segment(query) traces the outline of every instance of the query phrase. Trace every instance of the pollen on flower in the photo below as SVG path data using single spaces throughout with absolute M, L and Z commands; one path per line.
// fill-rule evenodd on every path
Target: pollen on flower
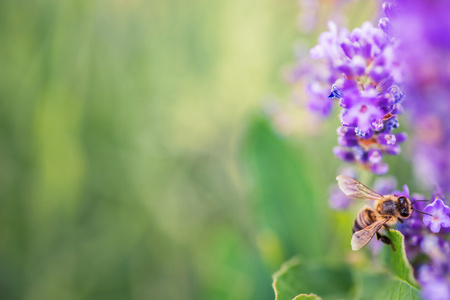
M 366 113 L 367 111 L 368 110 L 366 105 L 362 105 L 359 111 L 361 112 L 359 113 Z

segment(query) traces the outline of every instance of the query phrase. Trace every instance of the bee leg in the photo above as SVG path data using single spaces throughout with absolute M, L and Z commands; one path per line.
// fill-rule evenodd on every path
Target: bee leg
M 394 252 L 395 250 L 396 252 L 395 247 L 392 242 L 387 236 L 383 235 L 378 232 L 376 234 L 377 240 L 381 240 L 384 243 L 391 246 Z
M 402 218 L 398 218 L 398 220 L 400 223 L 404 223 L 404 220 Z
M 376 236 L 377 240 L 380 240 L 381 236 L 377 231 Z

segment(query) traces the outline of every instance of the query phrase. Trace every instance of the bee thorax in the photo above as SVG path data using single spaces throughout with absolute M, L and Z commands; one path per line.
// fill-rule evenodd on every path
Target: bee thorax
M 377 211 L 380 215 L 385 216 L 396 216 L 398 211 L 396 203 L 392 200 L 386 200 L 378 204 L 377 209 Z

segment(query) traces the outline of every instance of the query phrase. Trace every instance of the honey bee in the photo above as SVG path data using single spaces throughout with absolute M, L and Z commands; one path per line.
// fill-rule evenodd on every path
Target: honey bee
M 386 236 L 379 233 L 379 229 L 392 227 L 398 221 L 403 223 L 403 220 L 409 218 L 414 211 L 421 213 L 428 214 L 414 209 L 412 205 L 417 201 L 428 201 L 426 200 L 418 200 L 411 202 L 407 197 L 392 195 L 381 195 L 370 189 L 358 181 L 350 177 L 344 175 L 340 175 L 336 177 L 339 187 L 349 198 L 363 200 L 370 200 L 375 201 L 374 208 L 366 206 L 360 211 L 353 225 L 353 234 L 351 242 L 352 250 L 358 250 L 367 245 L 374 235 L 377 235 L 377 239 L 391 246 L 395 249 L 390 239 Z

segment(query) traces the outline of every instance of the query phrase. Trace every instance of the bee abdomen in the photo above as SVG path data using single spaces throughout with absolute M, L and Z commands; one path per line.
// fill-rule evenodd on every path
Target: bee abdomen
M 374 212 L 372 208 L 367 207 L 362 210 L 361 210 L 356 219 L 353 226 L 353 233 L 357 232 L 370 225 L 376 221 L 376 217 Z

